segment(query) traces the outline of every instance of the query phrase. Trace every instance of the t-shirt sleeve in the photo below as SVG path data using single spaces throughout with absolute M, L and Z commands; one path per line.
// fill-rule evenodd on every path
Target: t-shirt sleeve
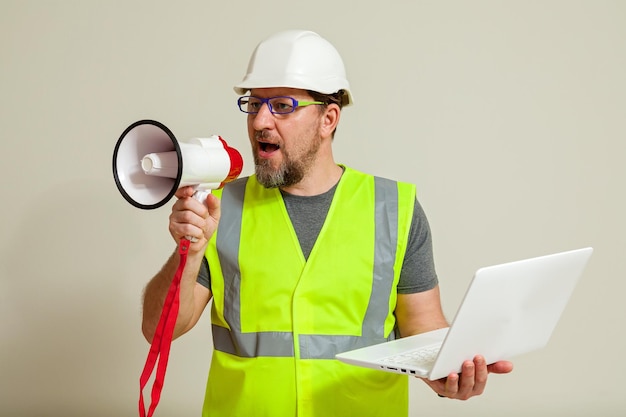
M 209 269 L 208 262 L 206 258 L 207 257 L 203 257 L 202 261 L 197 278 L 197 282 L 202 285 L 208 289 L 210 289 L 211 282 Z
M 435 287 L 438 283 L 438 278 L 435 270 L 432 243 L 432 238 L 429 224 L 425 213 L 419 201 L 416 199 L 406 252 L 397 289 L 398 294 L 408 294 L 421 292 L 429 290 Z

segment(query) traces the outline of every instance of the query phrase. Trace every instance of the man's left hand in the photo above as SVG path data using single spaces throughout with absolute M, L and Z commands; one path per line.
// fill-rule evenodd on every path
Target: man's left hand
M 485 360 L 482 356 L 478 355 L 471 361 L 464 362 L 460 373 L 451 373 L 445 378 L 437 380 L 431 381 L 427 379 L 423 379 L 439 396 L 462 400 L 466 400 L 472 397 L 483 393 L 486 386 L 489 373 L 504 374 L 511 372 L 513 368 L 513 363 L 506 361 L 502 361 L 496 362 L 490 365 L 486 364 Z

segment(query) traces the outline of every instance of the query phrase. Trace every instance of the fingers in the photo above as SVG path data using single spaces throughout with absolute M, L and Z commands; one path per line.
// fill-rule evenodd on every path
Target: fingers
M 482 394 L 486 386 L 488 374 L 486 362 L 482 356 L 476 356 L 473 361 L 466 361 L 463 366 L 461 375 L 459 391 L 457 394 L 458 398 L 463 399 L 467 399 L 473 396 Z
M 440 380 L 442 390 L 436 390 L 437 386 L 431 385 L 440 396 L 462 400 L 466 400 L 474 396 L 482 394 L 485 389 L 488 377 L 489 371 L 483 356 L 476 356 L 473 361 L 468 360 L 463 363 L 460 374 L 454 373 L 449 374 L 447 378 Z
M 206 205 L 193 198 L 194 191 L 192 187 L 183 187 L 175 192 L 178 199 L 173 206 L 170 216 L 170 222 L 169 226 L 170 232 L 175 241 L 178 242 L 184 237 L 189 238 L 193 241 L 199 242 L 192 245 L 199 249 L 203 247 L 206 242 L 211 236 L 217 226 L 220 214 L 220 208 L 219 199 L 212 195 L 209 195 L 206 201 Z
M 189 186 L 179 188 L 175 193 L 175 196 L 179 199 L 188 197 L 192 197 L 195 191 L 193 187 Z
M 178 201 L 173 207 L 170 216 L 170 232 L 177 242 L 183 237 L 192 237 L 201 238 L 204 234 L 204 229 L 206 225 L 205 217 L 208 216 L 206 208 L 196 207 L 200 204 L 192 199 L 187 199 Z
M 458 392 L 460 387 L 459 386 L 460 375 L 456 373 L 451 373 L 448 377 L 444 379 L 444 390 L 440 395 L 445 397 L 452 398 L 456 398 Z
M 474 395 L 479 395 L 482 391 L 480 387 L 475 387 L 474 380 L 475 380 L 476 371 L 474 362 L 470 361 L 467 361 L 462 364 L 461 374 L 453 373 L 449 374 L 448 377 L 443 380 L 444 390 L 440 395 L 445 397 L 463 400 L 469 399 Z M 475 392 L 475 388 L 479 389 Z
M 489 373 L 495 373 L 502 374 L 511 372 L 513 369 L 513 363 L 506 361 L 500 361 L 487 365 L 484 357 L 478 355 L 472 360 L 465 361 L 462 366 L 460 373 L 451 373 L 445 378 L 434 381 L 423 379 L 439 396 L 456 399 L 465 400 L 477 395 L 481 395 L 485 389 Z

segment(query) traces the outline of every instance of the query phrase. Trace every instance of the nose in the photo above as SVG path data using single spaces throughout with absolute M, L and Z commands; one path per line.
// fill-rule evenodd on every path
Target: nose
M 252 122 L 252 126 L 255 130 L 260 131 L 272 127 L 274 122 L 274 115 L 270 112 L 269 107 L 267 103 L 263 103 L 257 114 L 251 115 L 249 116 L 253 118 Z

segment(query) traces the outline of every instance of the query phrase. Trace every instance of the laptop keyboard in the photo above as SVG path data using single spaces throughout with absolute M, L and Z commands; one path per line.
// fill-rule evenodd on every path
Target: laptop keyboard
M 385 364 L 401 366 L 403 365 L 424 366 L 428 366 L 434 362 L 440 349 L 441 345 L 432 345 L 426 347 L 385 358 L 382 360 Z

